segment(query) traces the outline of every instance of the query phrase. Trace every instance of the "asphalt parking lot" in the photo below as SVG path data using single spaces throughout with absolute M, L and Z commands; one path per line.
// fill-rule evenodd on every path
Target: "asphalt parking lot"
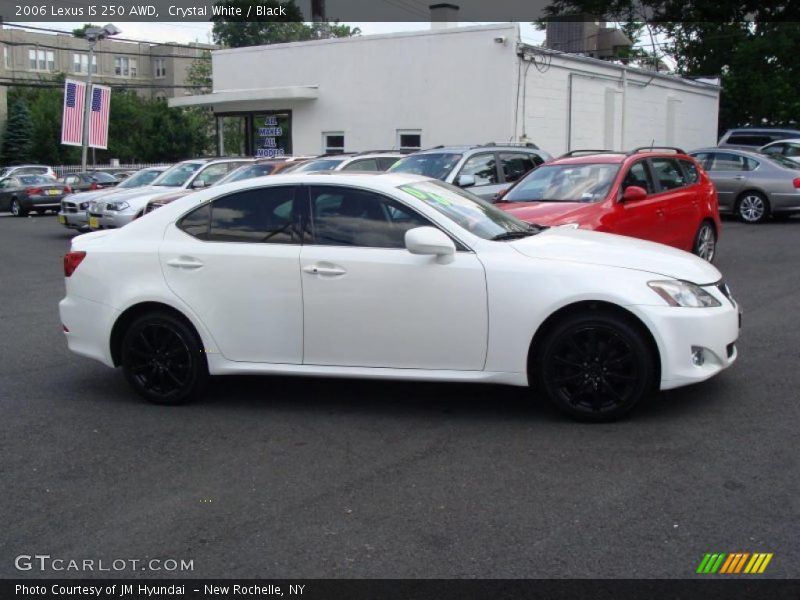
M 177 408 L 150 406 L 131 393 L 120 372 L 69 353 L 63 339 L 56 305 L 64 293 L 61 258 L 72 236 L 51 215 L 18 219 L 0 213 L 0 403 L 3 426 L 0 451 L 3 496 L 0 513 L 6 534 L 0 536 L 0 577 L 77 576 L 81 573 L 16 571 L 14 556 L 39 553 L 67 559 L 194 559 L 193 573 L 103 573 L 121 576 L 408 578 L 691 577 L 705 552 L 773 552 L 765 577 L 797 577 L 800 561 L 797 445 L 800 410 L 800 268 L 800 218 L 751 227 L 726 219 L 716 262 L 745 311 L 737 365 L 707 383 L 658 395 L 622 423 L 586 426 L 565 419 L 520 389 L 502 387 L 246 377 L 217 379 L 202 403 Z

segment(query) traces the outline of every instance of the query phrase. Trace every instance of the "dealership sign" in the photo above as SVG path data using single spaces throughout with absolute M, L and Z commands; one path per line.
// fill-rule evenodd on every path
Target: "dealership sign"
M 273 116 L 265 117 L 264 126 L 258 129 L 258 136 L 261 140 L 259 145 L 256 149 L 255 156 L 258 158 L 273 158 L 285 156 L 285 150 L 282 146 L 278 146 L 278 142 L 277 138 L 283 137 L 283 129 L 278 124 L 277 117 Z

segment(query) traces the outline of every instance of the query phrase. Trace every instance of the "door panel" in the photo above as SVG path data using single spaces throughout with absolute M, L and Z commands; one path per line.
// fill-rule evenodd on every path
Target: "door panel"
M 292 209 L 293 188 L 273 188 L 246 191 L 221 198 L 211 204 L 198 208 L 180 222 L 183 231 L 174 225 L 169 227 L 160 249 L 162 271 L 170 289 L 190 307 L 210 332 L 223 356 L 234 361 L 299 364 L 302 362 L 302 293 L 299 266 L 299 236 L 286 231 L 285 224 L 296 216 Z M 265 209 L 247 217 L 243 215 L 247 206 L 259 206 Z
M 668 158 L 654 158 L 650 160 L 652 170 L 662 203 L 665 219 L 663 237 L 663 243 L 688 251 L 692 249 L 695 234 L 698 227 L 700 210 L 697 198 L 697 186 L 691 185 L 676 159 Z
M 717 190 L 720 210 L 734 211 L 736 198 L 747 186 L 750 174 L 747 159 L 737 154 L 718 152 L 709 154 L 707 171 Z
M 305 245 L 301 253 L 304 307 L 304 364 L 373 367 L 468 370 L 482 370 L 485 361 L 488 323 L 484 268 L 473 253 L 458 251 L 452 264 L 440 264 L 431 256 L 412 255 L 404 249 L 324 246 Z M 314 274 L 314 267 L 327 270 Z
M 646 160 L 641 160 L 632 164 L 622 181 L 620 188 L 620 199 L 617 203 L 614 211 L 613 226 L 613 232 L 638 238 L 663 243 L 667 243 L 665 200 L 661 194 L 656 194 L 650 170 Z M 644 188 L 649 194 L 645 199 L 633 202 L 622 202 L 621 195 L 628 186 L 636 186 Z

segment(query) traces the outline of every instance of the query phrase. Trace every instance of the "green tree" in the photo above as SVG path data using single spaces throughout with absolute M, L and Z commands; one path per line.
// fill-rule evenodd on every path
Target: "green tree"
M 348 37 L 361 34 L 361 29 L 335 22 L 304 23 L 302 13 L 292 0 L 285 2 L 274 0 L 222 0 L 216 5 L 241 9 L 242 17 L 214 17 L 213 35 L 216 43 L 230 48 L 311 40 L 329 37 Z M 275 9 L 283 7 L 287 15 L 280 17 L 246 17 L 253 14 L 257 5 L 267 8 Z M 248 14 L 248 7 L 252 9 Z
M 12 105 L 3 138 L 2 145 L 2 159 L 4 164 L 21 164 L 32 161 L 34 157 L 32 137 L 34 128 L 30 112 L 24 100 L 18 98 Z
M 646 15 L 654 36 L 666 37 L 669 42 L 660 44 L 660 51 L 674 60 L 678 74 L 689 77 L 721 76 L 721 91 L 719 126 L 721 131 L 731 127 L 751 125 L 796 125 L 800 116 L 800 99 L 795 91 L 800 68 L 797 58 L 800 47 L 800 13 L 797 3 L 788 3 L 777 0 L 736 0 L 731 3 L 715 3 L 704 0 L 615 0 L 610 3 L 605 0 L 552 0 L 544 14 L 551 16 L 586 14 L 599 15 L 605 20 L 623 22 L 643 22 Z

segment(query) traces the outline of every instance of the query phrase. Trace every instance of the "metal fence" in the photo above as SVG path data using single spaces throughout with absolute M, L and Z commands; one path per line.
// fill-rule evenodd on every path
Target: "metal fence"
M 94 170 L 101 171 L 128 170 L 133 171 L 148 167 L 172 166 L 170 163 L 127 163 L 125 164 L 105 164 L 87 165 L 87 170 L 94 171 Z M 60 165 L 53 167 L 57 177 L 62 177 L 70 173 L 79 172 L 82 170 L 81 165 Z

